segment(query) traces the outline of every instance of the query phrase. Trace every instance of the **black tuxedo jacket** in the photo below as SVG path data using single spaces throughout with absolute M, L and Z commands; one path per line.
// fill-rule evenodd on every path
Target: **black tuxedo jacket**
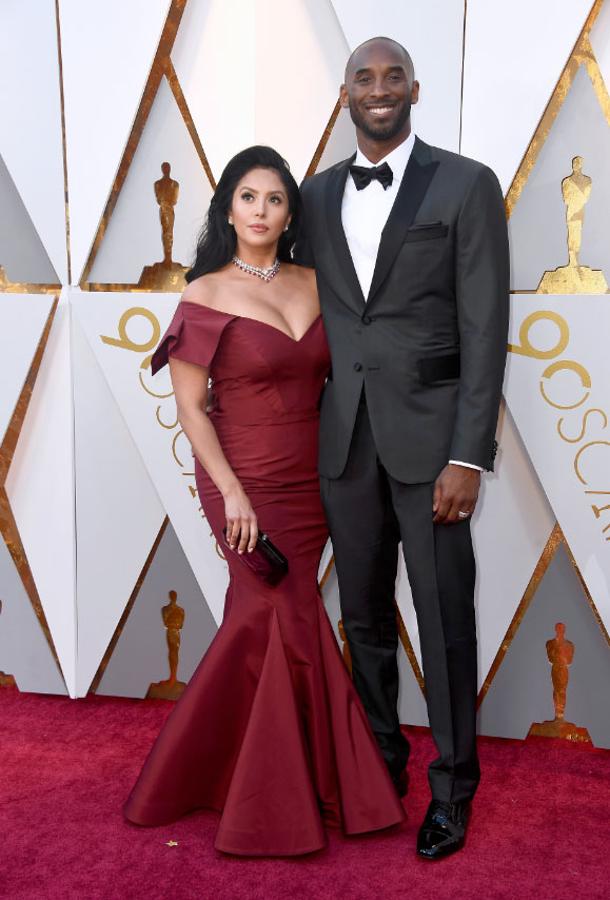
M 509 301 L 509 268 L 507 226 L 502 192 L 493 171 L 477 162 L 431 146 L 417 139 L 382 237 L 369 296 L 365 303 L 341 223 L 341 207 L 345 183 L 353 157 L 307 179 L 303 184 L 304 231 L 295 248 L 295 262 L 315 267 L 324 322 L 332 357 L 332 371 L 321 400 L 320 473 L 327 478 L 339 478 L 345 467 L 360 397 L 364 386 L 368 412 L 380 460 L 391 476 L 407 484 L 433 481 L 450 459 L 476 464 L 487 470 L 493 468 L 494 440 L 506 357 Z

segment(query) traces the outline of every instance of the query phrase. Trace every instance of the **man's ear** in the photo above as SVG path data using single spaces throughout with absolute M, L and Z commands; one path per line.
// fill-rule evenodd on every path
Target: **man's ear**
M 412 106 L 418 102 L 419 94 L 419 90 L 420 86 L 418 81 L 415 80 L 412 85 L 411 94 L 411 100 Z
M 339 101 L 342 108 L 349 108 L 349 97 L 347 89 L 345 84 L 340 85 Z

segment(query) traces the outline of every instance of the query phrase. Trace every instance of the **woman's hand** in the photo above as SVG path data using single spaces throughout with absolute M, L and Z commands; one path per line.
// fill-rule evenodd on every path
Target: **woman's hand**
M 249 553 L 255 548 L 258 535 L 257 517 L 248 498 L 240 484 L 236 485 L 224 495 L 227 540 L 231 549 L 243 554 L 247 548 Z

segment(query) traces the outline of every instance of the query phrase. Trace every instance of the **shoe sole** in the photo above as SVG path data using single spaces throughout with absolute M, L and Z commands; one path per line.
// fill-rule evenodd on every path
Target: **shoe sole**
M 455 845 L 452 845 L 447 849 L 440 852 L 434 855 L 430 855 L 419 850 L 416 851 L 418 858 L 433 862 L 447 858 L 460 850 L 464 847 L 464 839 Z

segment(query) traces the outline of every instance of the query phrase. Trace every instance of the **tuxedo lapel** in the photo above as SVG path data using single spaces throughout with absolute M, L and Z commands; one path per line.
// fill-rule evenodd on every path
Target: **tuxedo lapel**
M 387 277 L 399 250 L 406 237 L 406 232 L 412 224 L 438 166 L 439 162 L 430 160 L 430 151 L 428 146 L 417 138 L 407 166 L 394 204 L 382 233 L 373 277 L 367 303 L 367 307 Z
M 324 268 L 326 277 L 349 306 L 359 313 L 364 309 L 365 301 L 352 259 L 342 223 L 341 215 L 343 196 L 350 165 L 355 158 L 355 154 L 351 158 L 337 166 L 329 173 L 329 182 L 326 193 L 326 218 L 329 232 L 331 253 L 329 257 L 329 266 Z

